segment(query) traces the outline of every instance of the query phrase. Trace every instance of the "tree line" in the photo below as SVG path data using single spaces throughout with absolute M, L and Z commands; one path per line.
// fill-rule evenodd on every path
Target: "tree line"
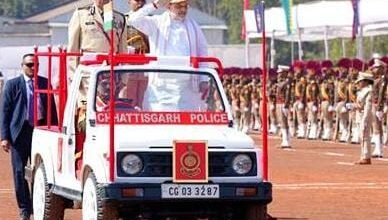
M 190 0 L 192 6 L 197 8 L 202 11 L 225 21 L 228 29 L 226 42 L 230 44 L 236 44 L 243 43 L 243 39 L 241 39 L 241 30 L 243 6 L 243 0 Z M 35 13 L 42 11 L 73 0 L 0 0 L 0 16 L 23 18 Z M 371 38 L 364 38 L 364 50 L 365 58 L 369 58 L 372 53 L 377 52 L 383 54 L 388 54 L 388 44 L 384 43 L 388 40 L 387 36 L 379 36 Z M 324 42 L 310 42 L 308 43 L 303 43 L 304 59 L 324 59 Z M 277 63 L 286 63 L 290 62 L 291 54 L 291 43 L 279 41 L 275 41 L 276 59 Z M 339 59 L 342 55 L 342 42 L 340 38 L 335 40 L 330 40 L 329 45 L 330 49 L 329 54 L 331 59 Z M 345 39 L 346 50 L 345 55 L 353 58 L 356 54 L 356 42 L 349 39 Z M 281 0 L 265 0 L 266 8 L 281 6 Z M 311 2 L 314 0 L 293 0 L 294 4 Z M 249 0 L 251 8 L 261 0 Z M 298 58 L 297 51 L 297 45 L 294 43 L 294 56 Z

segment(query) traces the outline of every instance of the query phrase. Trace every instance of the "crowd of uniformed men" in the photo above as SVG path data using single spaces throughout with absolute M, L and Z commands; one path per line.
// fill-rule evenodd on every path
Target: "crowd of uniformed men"
M 387 121 L 388 101 L 388 91 L 387 87 L 388 81 L 388 57 L 373 59 L 366 63 L 358 59 L 341 58 L 335 66 L 331 60 L 301 62 L 297 61 L 290 66 L 283 66 L 279 65 L 277 69 L 270 69 L 268 73 L 267 93 L 269 133 L 275 135 L 280 134 L 282 138 L 281 147 L 286 148 L 291 148 L 290 137 L 304 138 L 314 140 L 318 139 L 354 143 L 360 143 L 362 136 L 360 127 L 364 104 L 360 105 L 362 100 L 356 98 L 360 90 L 358 84 L 361 74 L 373 74 L 372 104 L 371 137 L 375 145 L 372 156 L 377 157 L 383 157 L 383 146 L 388 144 L 388 125 Z M 223 84 L 232 107 L 236 128 L 245 132 L 252 130 L 261 130 L 261 106 L 263 101 L 260 69 L 246 69 L 228 68 L 222 78 Z

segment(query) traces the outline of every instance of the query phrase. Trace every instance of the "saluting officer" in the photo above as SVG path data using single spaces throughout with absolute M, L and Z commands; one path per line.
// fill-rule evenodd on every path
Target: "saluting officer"
M 290 68 L 287 66 L 278 65 L 278 71 L 277 69 L 278 77 L 276 92 L 276 115 L 280 125 L 281 133 L 282 140 L 281 145 L 282 148 L 291 148 L 290 138 L 290 134 L 288 121 L 288 117 L 290 105 L 291 85 L 291 79 L 287 76 Z
M 371 143 L 370 139 L 371 121 L 373 116 L 372 113 L 372 87 L 374 80 L 372 74 L 364 72 L 360 72 L 358 78 L 356 82 L 360 90 L 357 96 L 356 105 L 356 109 L 361 115 L 360 127 L 361 137 L 361 158 L 354 164 L 363 165 L 371 164 Z
M 111 0 L 93 0 L 93 4 L 81 8 L 77 8 L 73 14 L 68 26 L 68 52 L 80 52 L 81 50 L 85 52 L 94 52 L 108 53 L 110 50 L 110 33 L 104 30 L 103 11 L 103 5 L 109 2 Z M 113 46 L 114 52 L 118 52 L 123 53 L 127 52 L 127 29 L 124 15 L 119 12 L 115 11 L 113 13 L 114 25 L 113 29 L 114 33 L 114 44 Z M 75 68 L 78 64 L 78 59 L 71 57 L 69 61 L 71 65 L 70 74 L 74 72 Z

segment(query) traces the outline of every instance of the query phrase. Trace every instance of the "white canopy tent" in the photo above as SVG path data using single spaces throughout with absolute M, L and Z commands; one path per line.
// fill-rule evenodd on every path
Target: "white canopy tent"
M 293 24 L 293 33 L 288 35 L 286 25 L 284 11 L 282 7 L 265 9 L 266 33 L 269 38 L 293 42 L 299 42 L 299 46 L 302 41 L 316 41 L 325 40 L 326 58 L 328 58 L 328 40 L 338 38 L 348 38 L 352 37 L 353 12 L 352 4 L 350 0 L 344 0 L 342 1 L 320 1 L 296 5 L 292 7 L 291 13 Z M 359 9 L 359 16 L 360 24 L 358 46 L 358 56 L 362 59 L 362 37 L 367 36 L 375 36 L 388 34 L 388 15 L 387 11 L 388 5 L 388 0 L 360 0 Z M 246 27 L 246 45 L 248 50 L 250 38 L 261 38 L 261 33 L 257 33 L 256 27 L 256 23 L 253 10 L 245 10 L 244 16 Z M 300 59 L 302 51 L 300 51 Z

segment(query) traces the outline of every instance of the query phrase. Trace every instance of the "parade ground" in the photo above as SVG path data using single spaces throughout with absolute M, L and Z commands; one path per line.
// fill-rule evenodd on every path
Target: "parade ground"
M 288 150 L 279 149 L 280 139 L 276 137 L 269 137 L 269 172 L 270 180 L 273 184 L 273 201 L 269 206 L 269 214 L 276 219 L 291 219 L 300 220 L 304 219 L 341 220 L 371 219 L 376 220 L 388 220 L 388 158 L 374 159 L 371 165 L 353 165 L 353 162 L 359 159 L 360 149 L 358 145 L 345 144 L 341 143 L 292 139 L 293 148 Z M 10 155 L 0 151 L 0 220 L 12 220 L 18 218 L 10 165 Z M 73 220 L 81 219 L 80 210 L 66 210 L 65 219 Z M 251 135 L 259 145 L 261 142 L 258 134 Z

